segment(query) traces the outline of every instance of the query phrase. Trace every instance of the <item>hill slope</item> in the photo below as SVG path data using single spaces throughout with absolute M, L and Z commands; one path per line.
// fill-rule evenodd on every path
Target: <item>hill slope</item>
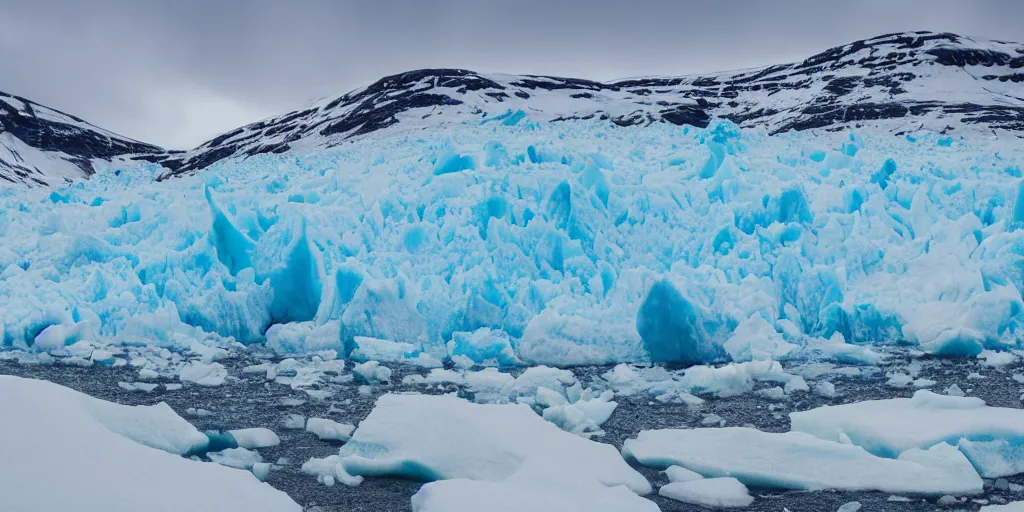
M 304 109 L 239 128 L 212 139 L 186 154 L 154 158 L 169 169 L 162 178 L 195 171 L 225 158 L 330 146 L 382 130 L 422 128 L 522 111 L 536 121 L 601 118 L 622 126 L 664 122 L 705 127 L 712 117 L 726 118 L 745 128 L 762 128 L 772 133 L 813 129 L 842 129 L 871 122 L 896 133 L 925 128 L 942 132 L 966 127 L 1024 132 L 1024 45 L 969 38 L 947 33 L 914 32 L 882 36 L 837 47 L 795 63 L 702 76 L 642 78 L 605 83 L 577 79 L 536 76 L 486 75 L 459 69 L 420 70 L 386 77 L 372 85 Z
M 92 125 L 79 118 L 33 102 L 24 98 L 0 92 L 0 184 L 57 185 L 94 174 L 93 160 L 110 160 L 123 155 L 165 153 L 161 148 L 125 138 Z

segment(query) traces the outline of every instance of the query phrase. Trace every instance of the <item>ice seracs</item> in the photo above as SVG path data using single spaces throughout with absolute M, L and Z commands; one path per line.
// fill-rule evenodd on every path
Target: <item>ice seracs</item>
M 813 358 L 871 365 L 883 360 L 875 344 L 909 343 L 932 353 L 967 356 L 1016 349 L 1024 321 L 1019 279 L 1009 264 L 1024 247 L 1016 215 L 1021 151 L 1009 138 L 966 135 L 943 146 L 944 135 L 922 132 L 901 138 L 866 127 L 842 132 L 768 134 L 712 119 L 705 129 L 661 124 L 624 129 L 596 121 L 531 122 L 529 113 L 515 125 L 467 123 L 444 133 L 386 134 L 328 150 L 218 162 L 203 175 L 153 183 L 151 169 L 141 166 L 99 172 L 88 181 L 49 195 L 34 191 L 0 194 L 0 294 L 11 299 L 0 313 L 5 346 L 28 352 L 51 352 L 65 363 L 98 364 L 71 347 L 82 342 L 96 349 L 144 343 L 175 350 L 263 343 L 281 356 L 333 351 L 342 358 L 403 361 L 434 367 L 446 361 L 496 366 L 684 362 L 701 364 Z M 473 168 L 434 176 L 431 170 L 449 150 L 481 156 Z M 212 358 L 201 357 L 185 374 L 211 383 L 219 382 Z

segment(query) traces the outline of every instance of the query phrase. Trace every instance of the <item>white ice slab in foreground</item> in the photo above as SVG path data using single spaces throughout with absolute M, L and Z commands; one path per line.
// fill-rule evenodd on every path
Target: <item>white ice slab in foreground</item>
M 58 387 L 62 403 L 73 403 L 95 421 L 104 426 L 108 430 L 146 446 L 179 455 L 183 455 L 204 448 L 208 442 L 208 438 L 191 424 L 176 414 L 167 404 L 162 402 L 151 406 L 126 406 L 94 398 L 79 392 L 43 381 L 24 379 L 16 380 L 12 377 L 4 377 L 0 384 L 0 391 L 4 388 L 19 389 L 26 387 L 33 389 L 54 386 Z M 12 414 L 1 408 L 3 412 L 2 416 L 8 417 Z M 8 400 L 18 398 L 5 396 Z M 56 403 L 48 407 L 59 407 Z M 28 400 L 31 395 L 27 395 L 24 399 Z
M 774 488 L 812 490 L 828 489 L 851 490 L 877 490 L 896 494 L 949 495 L 981 493 L 982 481 L 968 460 L 955 448 L 944 443 L 927 450 L 909 450 L 896 459 L 879 458 L 858 447 L 819 439 L 803 433 L 767 433 L 748 428 L 712 428 L 706 429 L 641 431 L 637 439 L 627 440 L 623 447 L 623 455 L 650 466 L 662 468 L 677 465 L 709 477 L 733 476 L 748 486 Z
M 513 478 L 504 482 L 484 482 L 466 479 L 443 480 L 426 484 L 412 498 L 413 512 L 524 512 L 659 512 L 658 505 L 637 495 L 624 486 L 607 487 L 596 483 L 569 483 L 540 480 Z
M 425 480 L 442 480 L 459 478 L 495 482 L 503 481 L 513 476 L 562 482 L 598 483 L 607 486 L 623 485 L 640 494 L 651 493 L 651 486 L 643 476 L 629 466 L 611 445 L 597 443 L 563 431 L 540 417 L 527 406 L 518 404 L 474 404 L 452 396 L 405 395 L 389 394 L 379 398 L 373 411 L 359 426 L 349 443 L 340 449 L 343 467 L 349 474 L 366 476 L 395 475 Z
M 285 494 L 259 481 L 250 473 L 210 463 L 197 462 L 140 444 L 112 430 L 111 425 L 136 436 L 148 428 L 160 429 L 165 423 L 159 419 L 162 409 L 133 407 L 103 402 L 49 382 L 0 375 L 0 460 L 5 461 L 0 466 L 0 511 L 94 510 L 108 512 L 298 512 L 302 509 Z M 150 439 L 170 439 L 174 436 L 162 435 Z M 96 409 L 101 411 L 103 420 L 93 414 Z M 172 425 L 185 421 L 175 416 Z
M 989 407 L 980 398 L 939 395 L 926 390 L 916 391 L 913 397 L 859 402 L 837 406 L 826 406 L 808 411 L 791 413 L 792 430 L 807 433 L 826 440 L 839 440 L 841 431 L 855 444 L 874 454 L 886 457 L 893 457 L 910 448 L 926 448 L 942 442 L 958 445 L 983 476 L 992 478 L 1024 472 L 1024 409 Z

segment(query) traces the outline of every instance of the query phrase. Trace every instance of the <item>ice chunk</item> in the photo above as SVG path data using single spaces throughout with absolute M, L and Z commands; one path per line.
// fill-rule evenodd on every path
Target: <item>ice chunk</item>
M 694 472 L 682 467 L 673 465 L 667 468 L 665 472 L 670 482 L 686 482 L 705 478 L 698 473 Z
M 266 448 L 280 445 L 280 439 L 274 432 L 266 428 L 247 428 L 227 431 L 235 440 L 238 446 L 242 448 L 251 449 Z
M 379 361 L 368 361 L 368 362 L 356 364 L 353 369 L 353 373 L 364 381 L 369 383 L 382 382 L 387 382 L 391 379 L 392 371 L 388 368 L 380 365 Z
M 468 357 L 477 364 L 488 364 L 502 366 L 513 366 L 522 364 L 516 355 L 510 338 L 505 332 L 483 327 L 472 332 L 456 332 L 452 334 L 452 340 L 447 343 L 448 352 L 451 357 L 462 356 Z
M 262 462 L 262 458 L 257 452 L 249 450 L 245 448 L 240 447 L 238 448 L 231 448 L 216 452 L 212 452 L 207 454 L 211 461 L 221 465 L 238 469 L 252 470 L 255 464 Z
M 574 384 L 576 380 L 575 376 L 571 371 L 543 366 L 533 366 L 525 370 L 520 376 L 515 378 L 514 383 L 514 391 L 520 395 L 532 395 L 536 394 L 538 389 L 543 387 L 556 391 L 560 394 L 564 392 L 565 387 Z
M 320 440 L 347 441 L 351 438 L 352 433 L 355 429 L 354 425 L 342 424 L 329 419 L 319 418 L 309 418 L 306 423 L 306 431 L 315 434 Z
M 292 322 L 284 324 L 275 324 L 266 330 L 266 346 L 278 354 L 289 354 L 329 350 L 339 350 L 343 349 L 340 338 L 340 326 L 338 322 L 330 322 L 323 325 L 317 325 L 312 322 Z
M 221 363 L 212 363 L 208 364 L 200 362 L 193 362 L 182 368 L 179 373 L 179 380 L 183 382 L 191 382 L 201 386 L 214 387 L 224 384 L 228 374 L 227 370 Z
M 861 503 L 856 501 L 852 501 L 844 504 L 838 508 L 836 512 L 858 512 L 862 507 Z
M 354 336 L 361 336 L 389 340 L 402 343 L 419 344 L 427 340 L 427 321 L 416 308 L 416 300 L 408 283 L 403 279 L 395 279 L 380 281 L 364 278 L 341 317 L 341 339 L 346 348 L 346 357 L 354 347 Z
M 341 463 L 341 458 L 337 455 L 333 455 L 325 458 L 312 458 L 302 465 L 301 470 L 304 473 L 317 476 L 318 481 L 329 487 L 334 485 L 336 481 L 348 486 L 353 487 L 359 486 L 365 479 L 361 476 L 353 476 L 346 471 Z
M 1024 471 L 1020 457 L 1021 441 L 1024 437 L 1024 409 L 989 407 L 981 399 L 939 395 L 926 390 L 918 390 L 913 397 L 859 402 L 836 406 L 828 406 L 790 414 L 792 429 L 828 440 L 838 440 L 838 433 L 842 432 L 855 444 L 874 454 L 885 457 L 894 457 L 911 448 L 928 448 L 939 443 L 960 444 L 961 448 L 982 475 L 987 477 L 1004 476 Z
M 753 501 L 753 497 L 749 495 L 747 487 L 734 477 L 721 477 L 679 482 L 673 482 L 662 486 L 659 490 L 659 495 L 678 501 L 713 508 L 741 508 L 749 506 Z
M 767 433 L 748 428 L 729 427 L 707 429 L 642 431 L 637 438 L 627 440 L 622 448 L 623 455 L 646 465 L 661 468 L 678 465 L 707 477 L 733 476 L 748 486 L 788 489 L 876 490 L 884 492 L 929 495 L 980 493 L 983 483 L 969 461 L 955 448 L 943 442 L 927 450 L 911 449 L 899 455 L 898 459 L 879 458 L 859 447 L 822 440 L 801 432 Z
M 707 393 L 723 397 L 736 396 L 753 390 L 756 382 L 770 381 L 788 383 L 794 376 L 786 373 L 779 362 L 764 360 L 741 363 L 731 363 L 720 367 L 704 366 L 694 366 L 686 370 L 679 385 L 692 392 L 697 393 Z
M 72 335 L 73 331 L 71 327 L 61 324 L 49 325 L 44 329 L 35 337 L 33 346 L 40 350 L 57 350 L 64 347 Z
M 701 421 L 701 425 L 708 426 L 724 426 L 725 420 L 720 416 L 714 413 L 705 415 Z
M 737 326 L 730 337 L 725 342 L 723 347 L 732 359 L 737 362 L 756 360 L 772 359 L 779 360 L 797 348 L 797 345 L 784 341 L 783 336 L 759 314 L 755 314 Z
M 554 396 L 562 399 L 558 402 L 549 398 L 542 400 L 543 392 L 555 393 L 545 388 L 538 388 L 538 404 L 545 408 L 542 414 L 544 419 L 553 423 L 565 431 L 583 435 L 597 432 L 600 426 L 609 419 L 616 408 L 618 403 L 611 401 L 614 392 L 607 391 L 599 396 L 584 400 L 579 398 L 575 402 L 569 403 L 556 392 Z
M 361 336 L 354 336 L 355 348 L 351 355 L 354 359 L 363 361 L 372 360 L 395 362 L 401 361 L 408 358 L 414 358 L 420 352 L 418 346 L 408 343 L 396 342 L 388 340 L 383 340 Z
M 408 395 L 387 394 L 380 397 L 370 415 L 361 423 L 350 441 L 340 451 L 344 468 L 349 474 L 370 476 L 393 475 L 425 480 L 464 478 L 496 482 L 506 480 L 514 475 L 555 481 L 594 482 L 610 486 L 625 485 L 635 492 L 645 494 L 651 491 L 650 483 L 625 463 L 613 447 L 566 433 L 542 419 L 527 406 L 510 404 L 474 404 L 452 396 Z M 419 426 L 414 431 L 405 427 L 411 424 Z
M 683 296 L 671 281 L 662 280 L 655 283 L 648 292 L 638 312 L 636 328 L 652 360 L 696 364 L 716 362 L 726 359 L 726 353 L 721 346 L 714 343 L 708 324 L 712 321 L 708 318 L 709 313 L 693 301 Z
M 265 481 L 269 476 L 269 474 L 273 466 L 269 463 L 258 462 L 258 463 L 253 464 L 251 470 L 254 476 L 261 481 Z
M 1015 475 L 1024 472 L 1024 444 L 1009 441 L 1005 439 L 989 440 L 979 440 L 973 441 L 962 437 L 958 444 L 959 448 L 975 466 L 983 477 L 990 478 Z
M 0 375 L 0 408 L 5 412 L 0 418 L 0 458 L 18 463 L 0 465 L 0 481 L 4 482 L 3 507 L 8 510 L 100 510 L 114 512 L 174 512 L 185 510 L 200 512 L 244 511 L 249 512 L 298 512 L 303 509 L 282 492 L 260 482 L 249 473 L 209 463 L 198 462 L 164 453 L 132 441 L 133 437 L 152 441 L 162 437 L 166 443 L 174 436 L 163 436 L 178 422 L 186 423 L 166 408 L 128 407 L 101 401 L 48 382 Z M 38 483 L 59 480 L 60 485 L 41 492 Z M 167 482 L 173 482 L 188 492 L 167 492 Z M 110 482 L 118 482 L 116 496 L 112 496 Z M 103 461 L 103 472 L 96 472 L 96 461 Z M 177 453 L 185 444 L 169 443 Z M 121 433 L 113 432 L 107 425 L 120 426 Z M 100 410 L 99 416 L 90 411 L 91 407 Z M 206 438 L 192 428 L 193 434 Z M 153 414 L 165 410 L 170 414 Z M 149 436 L 136 435 L 149 431 Z
M 300 430 L 305 429 L 307 421 L 306 417 L 301 415 L 295 414 L 290 414 L 286 416 L 282 422 L 282 428 L 293 430 Z
M 903 373 L 897 373 L 892 375 L 887 382 L 887 385 L 891 387 L 895 387 L 899 388 L 908 386 L 915 380 L 908 375 Z
M 476 512 L 485 510 L 489 512 L 657 512 L 660 508 L 656 504 L 637 495 L 624 486 L 607 487 L 596 483 L 569 483 L 537 479 L 516 478 L 501 482 L 491 482 L 466 479 L 455 479 L 439 481 L 426 484 L 412 497 L 413 512 Z
M 980 508 L 980 512 L 1024 512 L 1024 501 L 1018 501 L 1000 505 L 986 505 Z
M 836 385 L 830 382 L 826 381 L 822 381 L 814 384 L 814 393 L 826 398 L 830 398 L 836 396 Z
M 1018 356 L 1011 352 L 999 352 L 991 350 L 984 350 L 977 356 L 981 359 L 984 359 L 986 366 L 993 367 L 1003 367 L 1014 363 L 1018 361 Z

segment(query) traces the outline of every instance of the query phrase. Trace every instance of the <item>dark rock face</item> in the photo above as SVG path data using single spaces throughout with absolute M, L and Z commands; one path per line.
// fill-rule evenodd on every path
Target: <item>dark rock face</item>
M 3 143 L 5 132 L 32 148 L 51 153 L 59 151 L 86 176 L 93 172 L 89 159 L 123 156 L 164 166 L 160 179 L 192 173 L 226 159 L 292 151 L 314 151 L 384 131 L 426 129 L 459 122 L 479 122 L 522 110 L 531 121 L 595 120 L 626 127 L 659 123 L 705 127 L 715 118 L 727 119 L 744 128 L 764 130 L 771 134 L 812 129 L 843 130 L 870 125 L 898 134 L 923 128 L 944 132 L 952 130 L 1005 130 L 1024 134 L 1024 78 L 1024 44 L 972 39 L 948 33 L 915 32 L 885 35 L 833 48 L 796 63 L 704 76 L 642 78 L 606 83 L 580 79 L 539 76 L 483 75 L 464 69 L 425 69 L 388 76 L 368 86 L 304 109 L 235 129 L 186 152 L 168 152 L 107 133 L 76 118 L 48 109 L 45 117 L 33 113 L 45 107 L 0 93 L 0 151 L 0 181 L 50 183 L 35 166 Z
M 549 121 L 600 119 L 624 127 L 663 122 L 704 128 L 715 117 L 731 120 L 742 127 L 764 129 L 773 134 L 811 129 L 842 130 L 877 122 L 895 133 L 925 128 L 944 130 L 970 126 L 1024 132 L 1024 87 L 1014 93 L 994 92 L 984 84 L 1016 84 L 1024 81 L 1024 45 L 971 39 L 948 33 L 915 32 L 886 35 L 833 48 L 796 63 L 708 76 L 631 79 L 608 83 L 577 79 L 540 76 L 487 76 L 460 69 L 419 70 L 387 77 L 369 86 L 314 107 L 229 132 L 184 155 L 165 158 L 163 162 L 168 169 L 160 179 L 195 171 L 228 156 L 245 156 L 283 150 L 281 144 L 325 147 L 385 129 L 411 129 L 440 123 L 482 119 L 509 111 L 524 110 L 532 120 Z M 956 72 L 969 74 L 968 89 L 948 92 L 936 82 Z M 558 96 L 558 111 L 540 110 L 537 95 Z
M 64 161 L 81 171 L 81 176 L 88 176 L 94 173 L 92 159 L 109 160 L 118 156 L 130 154 L 149 154 L 163 152 L 160 148 L 121 137 L 93 126 L 78 118 L 19 97 L 0 92 L 0 183 L 25 183 L 43 185 L 51 184 L 53 176 L 41 167 L 51 163 L 39 160 L 39 152 Z M 69 180 L 76 176 L 63 176 Z M 21 144 L 14 142 L 11 138 L 17 139 Z

